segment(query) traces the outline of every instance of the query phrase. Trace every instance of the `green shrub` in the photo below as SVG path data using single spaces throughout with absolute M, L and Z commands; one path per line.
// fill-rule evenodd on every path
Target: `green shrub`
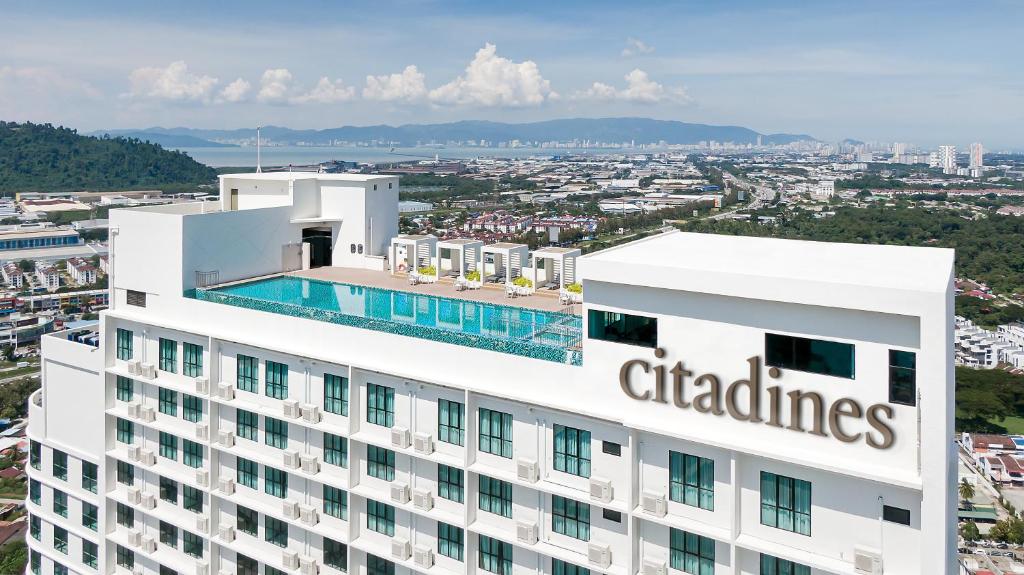
M 533 281 L 521 276 L 514 279 L 512 283 L 516 286 L 522 287 L 533 288 Z
M 421 267 L 418 269 L 418 273 L 422 275 L 432 276 L 436 276 L 437 273 L 436 268 L 433 264 L 429 266 Z
M 569 292 L 574 293 L 582 293 L 582 287 L 581 283 L 577 282 L 576 283 L 568 284 L 565 289 Z
M 480 281 L 481 275 L 478 270 L 473 270 L 468 272 L 464 276 L 466 280 L 473 281 Z

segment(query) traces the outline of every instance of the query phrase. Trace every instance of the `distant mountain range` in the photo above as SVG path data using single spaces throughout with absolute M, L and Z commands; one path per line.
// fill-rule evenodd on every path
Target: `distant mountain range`
M 360 126 L 349 126 L 317 130 L 298 130 L 275 126 L 262 127 L 261 137 L 278 144 L 330 144 L 337 141 L 362 142 L 374 140 L 392 143 L 397 146 L 410 146 L 435 142 L 482 140 L 497 142 L 516 140 L 525 141 L 560 141 L 583 140 L 620 143 L 633 141 L 638 144 L 664 141 L 669 144 L 696 144 L 702 141 L 711 141 L 755 144 L 760 135 L 763 144 L 785 144 L 797 141 L 815 141 L 814 137 L 804 134 L 762 134 L 748 128 L 737 126 L 720 126 L 641 118 L 574 118 L 515 124 L 485 121 L 461 121 L 452 123 Z M 222 146 L 255 138 L 255 129 L 217 130 L 208 129 L 152 127 L 140 130 L 107 130 L 94 133 L 137 138 L 172 147 Z

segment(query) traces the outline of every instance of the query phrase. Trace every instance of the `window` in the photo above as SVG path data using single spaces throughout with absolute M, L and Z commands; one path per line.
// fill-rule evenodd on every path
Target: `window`
M 395 455 L 393 451 L 375 446 L 367 445 L 367 475 L 387 481 L 393 481 L 395 474 Z
M 203 466 L 204 457 L 202 444 L 185 439 L 182 439 L 183 459 L 183 463 L 187 466 L 194 468 L 199 468 Z
M 98 523 L 98 507 L 92 504 L 84 501 L 82 503 L 82 525 L 87 528 L 96 531 Z
M 258 393 L 258 372 L 259 360 L 254 357 L 238 354 L 237 357 L 237 365 L 236 386 L 238 390 L 254 393 Z
M 910 510 L 906 509 L 900 508 L 887 505 L 883 505 L 883 518 L 885 521 L 909 526 L 911 522 Z
M 134 483 L 134 467 L 129 463 L 122 461 L 118 461 L 116 469 L 116 478 L 117 482 L 125 485 L 132 486 Z
M 67 494 L 59 490 L 53 489 L 53 510 L 56 514 L 66 518 L 67 516 Z
M 119 443 L 132 444 L 134 436 L 133 430 L 134 428 L 132 422 L 121 418 L 116 418 L 116 438 Z
M 588 337 L 592 339 L 635 345 L 653 348 L 657 348 L 657 319 L 655 318 L 591 309 L 588 315 Z
M 38 551 L 30 550 L 30 564 L 31 572 L 35 575 L 40 575 L 41 571 L 41 555 Z
M 811 575 L 810 567 L 764 554 L 760 554 L 760 575 Z
M 347 571 L 347 545 L 328 538 L 323 538 L 323 563 L 341 571 Z
M 615 456 L 621 456 L 621 445 L 617 443 L 606 441 L 602 441 L 602 451 L 603 453 Z
M 708 510 L 714 510 L 714 460 L 670 451 L 669 456 L 670 479 L 669 490 L 669 500 Z
M 334 465 L 344 468 L 348 468 L 348 447 L 346 438 L 328 433 L 324 433 L 324 463 Z
M 98 466 L 94 463 L 82 461 L 82 488 L 90 492 L 95 493 L 97 492 L 97 482 Z
M 265 363 L 265 395 L 277 399 L 286 399 L 288 396 L 288 365 L 268 360 Z
M 324 411 L 328 413 L 339 414 L 337 415 L 348 416 L 348 378 L 324 373 Z
M 176 549 L 178 546 L 178 531 L 177 526 L 161 521 L 159 523 L 159 535 L 160 543 Z
M 159 369 L 167 372 L 176 373 L 177 369 L 177 342 L 173 340 L 163 338 L 159 338 Z
M 590 575 L 590 569 L 582 567 L 562 561 L 561 560 L 552 558 L 552 575 Z
M 116 333 L 116 355 L 117 359 L 126 361 L 133 359 L 133 333 L 129 330 L 117 328 Z
M 479 450 L 506 458 L 512 458 L 512 415 L 484 408 L 479 408 Z
M 464 534 L 463 529 L 442 522 L 438 522 L 438 554 L 463 562 L 463 544 Z
M 264 416 L 264 440 L 266 444 L 276 448 L 283 449 L 287 448 L 288 432 L 288 425 L 285 421 Z
M 94 569 L 98 568 L 98 544 L 88 541 L 82 541 L 82 560 L 84 564 Z
M 193 422 L 198 422 L 201 420 L 203 411 L 202 406 L 202 400 L 198 397 L 187 394 L 182 394 L 183 413 L 183 417 L 186 421 Z
M 236 527 L 238 531 L 254 536 L 258 534 L 258 512 L 254 510 L 240 506 L 236 506 Z
M 52 451 L 52 473 L 55 478 L 67 481 L 67 453 L 54 449 Z
M 489 537 L 483 535 L 479 535 L 479 560 L 478 564 L 480 569 L 499 575 L 511 575 L 512 571 L 512 546 L 508 543 Z
M 916 354 L 912 352 L 896 350 L 889 350 L 889 399 L 890 403 L 912 406 L 916 405 Z
M 186 510 L 196 513 L 203 513 L 203 498 L 202 491 L 196 488 L 184 484 L 183 489 L 183 505 Z
M 367 500 L 367 529 L 390 536 L 394 536 L 394 520 L 395 511 L 392 506 L 372 500 Z
M 366 564 L 367 575 L 395 575 L 395 565 L 390 561 L 380 557 L 367 553 Z
M 159 455 L 162 457 L 173 460 L 177 460 L 178 442 L 178 438 L 172 434 L 161 431 L 159 434 Z
M 285 522 L 265 515 L 264 518 L 264 540 L 280 547 L 286 547 L 288 540 L 288 526 Z
M 670 566 L 674 569 L 680 570 L 693 575 L 713 575 L 715 568 L 715 540 L 677 529 L 670 528 Z
M 130 550 L 120 545 L 116 545 L 116 564 L 119 566 L 129 570 L 132 570 L 134 566 L 134 553 Z
M 178 392 L 160 387 L 158 393 L 158 400 L 159 412 L 171 416 L 177 416 L 177 393 Z
M 762 471 L 760 475 L 761 479 L 761 523 L 765 525 L 804 535 L 811 536 L 811 486 L 809 482 Z
M 286 497 L 288 478 L 286 472 L 270 467 L 264 465 L 264 487 L 265 493 L 281 498 Z
M 236 409 L 236 433 L 237 437 L 254 441 L 258 441 L 258 413 L 240 409 Z
M 603 519 L 613 522 L 617 523 L 621 523 L 622 517 L 621 511 L 620 512 L 605 508 L 606 509 L 602 509 L 602 515 Z
M 121 503 L 117 503 L 116 510 L 116 523 L 129 529 L 134 527 L 134 509 L 127 505 Z
M 459 503 L 463 503 L 464 499 L 464 470 L 441 464 L 438 464 L 438 496 Z
M 198 535 L 187 531 L 183 532 L 183 549 L 186 554 L 195 558 L 202 558 L 204 554 L 203 538 Z
M 852 379 L 854 378 L 854 362 L 855 348 L 852 344 L 765 333 L 765 364 L 771 366 Z
M 438 440 L 444 442 L 460 446 L 464 446 L 465 434 L 465 418 L 464 405 L 458 402 L 442 399 L 438 399 Z
M 347 491 L 326 485 L 323 485 L 323 510 L 325 514 L 343 520 L 348 520 Z
M 41 483 L 35 479 L 31 479 L 29 483 L 29 488 L 30 500 L 33 504 L 39 505 L 41 501 Z
M 259 575 L 259 570 L 258 561 L 240 554 L 236 555 L 236 575 Z
M 165 566 L 161 565 L 159 571 L 159 575 L 179 575 L 176 571 Z
M 366 418 L 367 422 L 391 428 L 394 424 L 394 389 L 389 387 L 367 383 L 367 413 Z
M 512 487 L 511 483 L 506 482 L 481 475 L 479 478 L 479 499 L 478 503 L 479 509 L 506 517 L 511 519 L 512 507 Z
M 253 489 L 257 489 L 258 479 L 258 466 L 256 462 L 242 458 L 236 458 L 236 466 L 237 480 L 239 484 Z
M 589 541 L 590 531 L 590 505 L 559 496 L 552 495 L 552 530 L 557 533 L 585 541 Z
M 183 352 L 183 375 L 190 377 L 201 377 L 203 373 L 203 346 L 187 342 L 183 342 L 182 346 Z
M 65 528 L 57 526 L 53 526 L 53 545 L 56 551 L 66 554 L 68 553 L 68 532 Z
M 34 516 L 30 516 L 30 534 L 35 540 L 40 540 L 41 534 L 41 520 L 38 516 L 32 515 Z
M 116 399 L 120 401 L 127 402 L 132 401 L 133 397 L 133 380 L 123 376 L 116 376 Z
M 178 499 L 178 483 L 171 479 L 161 476 L 159 479 L 159 494 L 161 499 L 174 504 L 177 505 Z
M 556 424 L 554 424 L 554 469 L 566 473 L 587 478 L 591 476 L 591 435 L 589 431 L 581 430 Z
M 34 468 L 38 470 L 41 468 L 41 444 L 31 439 L 30 444 L 30 465 Z

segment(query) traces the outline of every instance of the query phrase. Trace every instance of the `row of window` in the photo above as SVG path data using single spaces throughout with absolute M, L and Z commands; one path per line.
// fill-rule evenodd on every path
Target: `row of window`
M 182 463 L 193 468 L 202 468 L 204 461 L 204 449 L 202 444 L 184 438 L 180 439 L 172 434 L 160 431 L 159 436 L 159 453 L 161 457 L 177 461 L 179 441 L 182 453 Z M 116 440 L 127 445 L 133 444 L 135 436 L 135 427 L 133 422 L 119 417 L 116 420 Z
M 180 484 L 174 480 L 160 475 L 158 480 L 159 496 L 161 500 L 177 506 L 180 498 L 184 509 L 199 514 L 203 513 L 204 509 L 203 491 L 186 484 Z M 130 487 L 135 484 L 135 469 L 133 465 L 119 460 L 116 464 L 116 482 Z M 132 507 L 119 505 L 118 522 L 130 527 L 133 520 Z M 129 523 L 122 523 L 121 506 L 130 513 L 123 518 Z
M 93 493 L 97 493 L 97 484 L 98 468 L 97 464 L 86 461 L 81 461 L 81 485 L 83 489 Z M 52 469 L 52 476 L 58 480 L 68 481 L 68 453 L 55 449 L 51 449 Z M 34 440 L 30 440 L 30 466 L 37 470 L 41 470 L 42 452 L 42 445 Z
M 55 550 L 66 555 L 69 553 L 69 532 L 64 528 L 57 525 L 53 525 L 52 545 Z M 82 562 L 95 570 L 98 566 L 98 544 L 82 538 Z M 42 524 L 40 516 L 29 515 L 29 535 L 37 541 L 41 541 Z M 40 558 L 39 553 L 33 550 L 29 560 L 32 573 L 39 574 Z M 54 575 L 67 575 L 67 567 L 54 561 Z

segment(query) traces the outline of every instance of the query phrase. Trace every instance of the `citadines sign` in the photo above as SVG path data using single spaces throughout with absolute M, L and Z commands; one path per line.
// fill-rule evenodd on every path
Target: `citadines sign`
M 888 422 L 894 418 L 893 408 L 886 404 L 875 404 L 865 408 L 853 398 L 837 399 L 827 406 L 823 397 L 818 392 L 795 390 L 784 393 L 779 385 L 771 385 L 762 390 L 762 364 L 760 356 L 748 358 L 749 378 L 736 380 L 727 386 L 714 374 L 695 375 L 680 361 L 670 367 L 639 359 L 628 360 L 620 367 L 619 378 L 621 389 L 627 396 L 635 400 L 671 403 L 676 407 L 719 416 L 727 414 L 735 420 L 761 424 L 826 437 L 831 436 L 846 444 L 861 441 L 876 449 L 886 449 L 892 446 L 896 436 Z M 778 367 L 770 367 L 766 373 L 770 379 L 779 379 L 783 373 Z M 810 408 L 810 428 L 805 428 L 804 410 Z M 657 360 L 665 357 L 665 351 L 659 347 L 654 353 Z M 868 429 L 863 426 L 862 421 L 866 421 Z

